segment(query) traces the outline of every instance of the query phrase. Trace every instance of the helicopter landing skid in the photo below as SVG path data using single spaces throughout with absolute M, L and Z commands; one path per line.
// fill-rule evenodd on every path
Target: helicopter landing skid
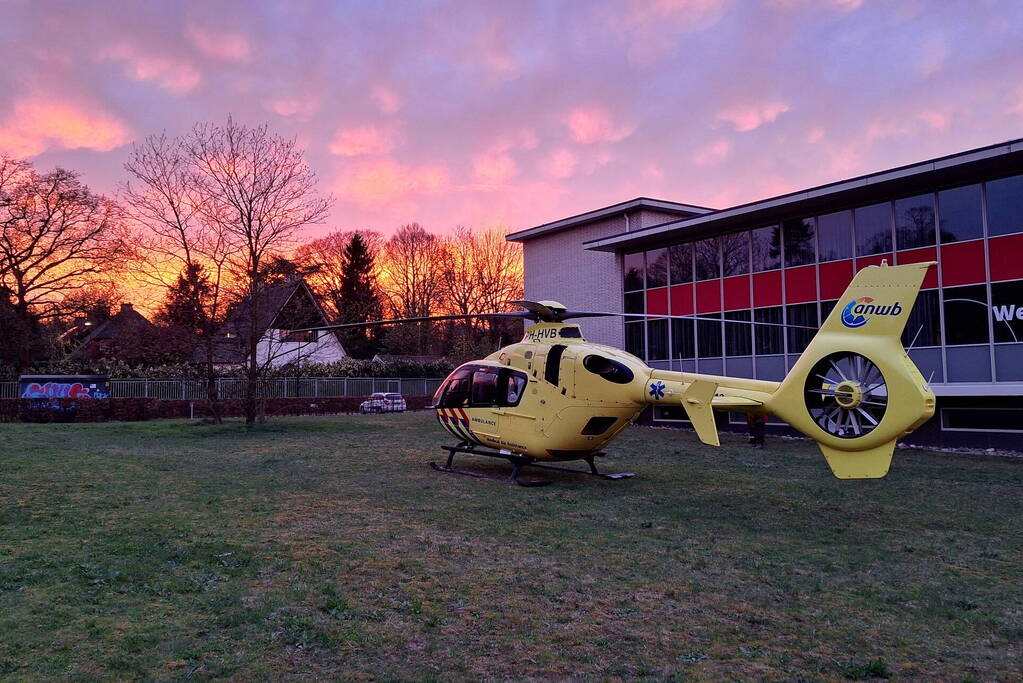
M 442 446 L 448 453 L 448 458 L 444 466 L 434 462 L 429 463 L 434 470 L 508 482 L 527 487 L 542 486 L 552 483 L 550 480 L 534 478 L 523 478 L 518 475 L 524 467 L 530 467 L 579 474 L 613 480 L 630 478 L 636 475 L 630 472 L 614 473 L 603 473 L 598 470 L 593 460 L 593 457 L 604 453 L 594 453 L 583 459 L 589 464 L 590 471 L 581 470 L 537 463 L 534 459 L 520 455 L 470 447 L 465 441 L 455 446 Z M 456 469 L 452 464 L 456 453 L 493 457 L 506 460 L 514 466 L 508 477 L 467 470 Z

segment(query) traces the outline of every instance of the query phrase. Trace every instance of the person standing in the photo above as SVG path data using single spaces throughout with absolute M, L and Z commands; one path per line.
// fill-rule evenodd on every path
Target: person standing
M 765 438 L 765 431 L 767 419 L 767 415 L 763 413 L 751 413 L 747 413 L 747 421 L 749 432 L 749 443 L 755 448 L 764 448 Z

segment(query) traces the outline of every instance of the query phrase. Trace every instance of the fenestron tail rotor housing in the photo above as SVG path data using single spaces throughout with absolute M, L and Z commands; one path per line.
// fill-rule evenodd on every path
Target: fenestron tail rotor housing
M 806 406 L 814 422 L 828 434 L 845 439 L 853 439 L 865 436 L 874 430 L 881 422 L 888 408 L 888 387 L 882 372 L 878 366 L 868 358 L 858 353 L 845 351 L 829 354 L 815 364 L 806 379 L 804 393 Z

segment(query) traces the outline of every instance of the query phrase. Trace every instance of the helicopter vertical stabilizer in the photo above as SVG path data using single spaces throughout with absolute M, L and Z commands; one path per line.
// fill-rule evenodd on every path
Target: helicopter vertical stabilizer
M 935 396 L 903 347 L 900 339 L 928 268 L 934 263 L 924 263 L 890 266 L 884 263 L 860 271 L 776 392 L 765 402 L 765 408 L 817 441 L 834 475 L 840 478 L 879 478 L 887 474 L 896 440 L 931 417 L 935 409 Z

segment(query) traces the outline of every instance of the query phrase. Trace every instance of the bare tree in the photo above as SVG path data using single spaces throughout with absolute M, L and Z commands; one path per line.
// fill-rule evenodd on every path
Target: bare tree
M 442 300 L 444 256 L 442 245 L 435 235 L 427 232 L 418 222 L 402 226 L 384 245 L 384 260 L 385 280 L 383 284 L 384 293 L 392 313 L 396 317 L 402 318 L 427 316 L 439 309 Z
M 181 140 L 161 134 L 148 137 L 133 146 L 125 167 L 130 176 L 120 192 L 127 214 L 139 229 L 135 236 L 138 256 L 133 265 L 136 277 L 146 284 L 159 287 L 166 293 L 173 324 L 187 327 L 187 332 L 198 336 L 202 353 L 207 402 L 214 422 L 219 424 L 222 419 L 215 370 L 216 332 L 225 315 L 224 295 L 227 259 L 230 249 L 226 233 L 220 222 L 207 220 L 203 197 L 193 181 L 194 169 Z
M 32 327 L 41 320 L 58 317 L 64 313 L 63 302 L 66 296 L 87 284 L 110 280 L 112 275 L 124 262 L 128 247 L 117 205 L 108 198 L 94 193 L 82 183 L 76 172 L 58 168 L 47 173 L 39 173 L 27 163 L 0 156 L 0 225 L 3 231 L 0 237 L 0 284 L 7 292 L 15 314 L 24 326 Z M 20 370 L 29 362 L 27 343 L 18 363 Z
M 333 199 L 318 195 L 316 175 L 307 164 L 294 139 L 285 139 L 270 132 L 266 126 L 248 127 L 234 122 L 230 116 L 224 126 L 207 123 L 197 124 L 185 139 L 184 147 L 193 167 L 192 181 L 203 199 L 200 206 L 206 220 L 219 226 L 229 247 L 229 262 L 241 287 L 247 294 L 240 305 L 249 307 L 248 321 L 249 329 L 246 366 L 247 382 L 245 407 L 246 423 L 257 421 L 258 402 L 257 385 L 263 367 L 258 356 L 260 329 L 259 315 L 266 267 L 272 258 L 289 245 L 297 230 L 306 225 L 321 222 L 327 215 Z

